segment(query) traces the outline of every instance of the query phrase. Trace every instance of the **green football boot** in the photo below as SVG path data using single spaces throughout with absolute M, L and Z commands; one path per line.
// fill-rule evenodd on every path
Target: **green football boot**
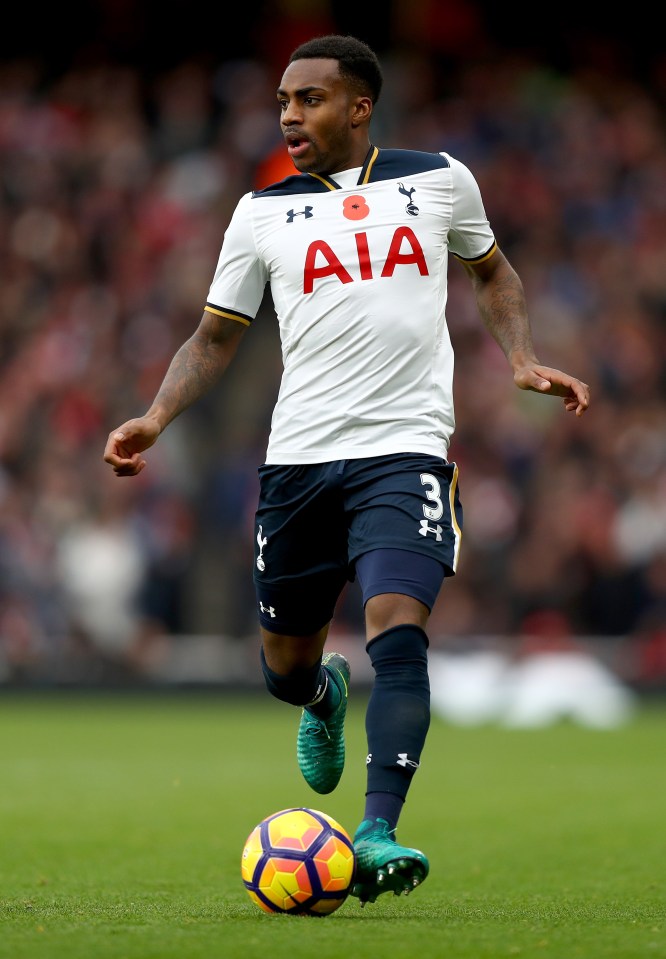
M 329 674 L 329 680 L 335 683 L 341 694 L 340 703 L 331 716 L 324 720 L 303 709 L 297 739 L 297 757 L 299 767 L 306 781 L 315 792 L 322 794 L 329 793 L 335 789 L 341 777 L 344 768 L 345 756 L 344 723 L 347 706 L 350 674 L 350 666 L 345 657 L 338 653 L 328 653 L 321 662 Z
M 356 857 L 356 872 L 351 894 L 358 898 L 362 907 L 367 902 L 375 902 L 379 894 L 392 891 L 396 896 L 402 894 L 407 895 L 425 880 L 429 871 L 429 861 L 420 850 L 399 845 L 395 839 L 395 829 L 390 829 L 388 822 L 382 819 L 362 821 L 354 836 L 354 846 Z

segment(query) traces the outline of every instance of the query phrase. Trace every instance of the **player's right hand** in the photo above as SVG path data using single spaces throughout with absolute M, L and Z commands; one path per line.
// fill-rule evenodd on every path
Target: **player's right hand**
M 159 427 L 153 419 L 148 417 L 140 417 L 128 421 L 110 433 L 104 451 L 104 461 L 110 465 L 117 476 L 134 476 L 141 472 L 146 465 L 146 461 L 140 454 L 154 444 L 161 432 Z

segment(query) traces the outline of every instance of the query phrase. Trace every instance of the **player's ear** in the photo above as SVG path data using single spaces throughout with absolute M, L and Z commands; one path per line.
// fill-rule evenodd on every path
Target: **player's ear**
M 354 101 L 351 119 L 352 126 L 355 128 L 364 123 L 368 122 L 371 116 L 373 107 L 372 100 L 368 97 L 359 97 Z

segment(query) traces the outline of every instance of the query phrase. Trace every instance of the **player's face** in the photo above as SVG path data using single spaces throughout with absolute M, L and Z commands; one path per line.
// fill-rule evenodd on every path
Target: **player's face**
M 281 124 L 290 157 L 299 172 L 331 173 L 362 164 L 367 150 L 367 139 L 361 140 L 358 135 L 359 109 L 362 116 L 368 110 L 369 100 L 352 93 L 339 73 L 337 61 L 332 59 L 301 59 L 290 64 L 285 71 L 277 95 L 281 113 Z

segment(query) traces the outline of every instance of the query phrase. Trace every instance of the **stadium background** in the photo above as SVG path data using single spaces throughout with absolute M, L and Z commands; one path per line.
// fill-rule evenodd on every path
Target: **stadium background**
M 666 687 L 666 58 L 638 18 L 602 23 L 582 5 L 560 4 L 537 24 L 485 3 L 414 0 L 384 4 L 380 13 L 345 2 L 267 2 L 211 11 L 201 3 L 120 1 L 17 8 L 15 27 L 0 38 L 0 681 L 11 686 L 255 681 L 256 626 L 251 577 L 253 504 L 281 362 L 269 301 L 220 387 L 175 422 L 149 455 L 149 468 L 135 481 L 117 481 L 100 459 L 109 428 L 146 408 L 176 347 L 197 324 L 229 215 L 241 193 L 285 170 L 273 93 L 290 48 L 315 32 L 350 31 L 371 43 L 381 55 L 387 79 L 372 138 L 380 145 L 447 150 L 470 165 L 480 183 L 493 227 L 526 286 L 539 351 L 547 363 L 574 371 L 592 385 L 594 406 L 582 421 L 563 415 L 561 405 L 513 390 L 501 353 L 479 326 L 464 273 L 451 264 L 449 322 L 457 353 L 456 400 L 459 425 L 450 455 L 459 463 L 466 524 L 460 575 L 445 587 L 431 625 L 432 649 L 589 650 L 645 695 Z M 355 587 L 349 587 L 333 627 L 341 641 L 360 644 L 361 617 Z

